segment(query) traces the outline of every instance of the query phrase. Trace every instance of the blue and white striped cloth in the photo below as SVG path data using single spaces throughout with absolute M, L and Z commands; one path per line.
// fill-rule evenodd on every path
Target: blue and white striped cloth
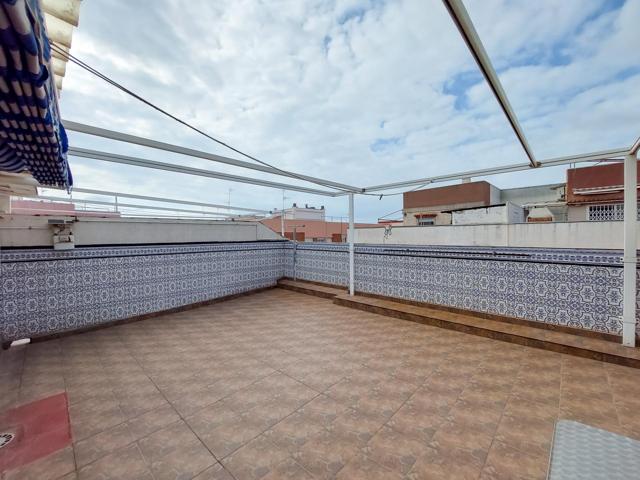
M 0 171 L 17 172 L 28 171 L 42 185 L 71 188 L 72 178 L 67 159 L 68 144 L 66 134 L 60 120 L 56 89 L 50 60 L 51 50 L 45 27 L 44 17 L 37 0 L 0 0 Z

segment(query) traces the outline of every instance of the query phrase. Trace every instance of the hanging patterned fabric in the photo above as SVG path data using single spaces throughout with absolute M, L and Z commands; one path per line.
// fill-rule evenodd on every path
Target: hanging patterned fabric
M 38 0 L 0 0 L 0 171 L 15 172 L 28 172 L 42 185 L 71 188 L 72 178 L 67 159 L 67 137 L 61 122 L 51 62 L 51 51 L 43 16 Z

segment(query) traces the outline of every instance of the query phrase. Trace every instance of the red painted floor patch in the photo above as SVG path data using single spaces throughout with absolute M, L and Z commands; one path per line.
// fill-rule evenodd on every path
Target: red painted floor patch
M 8 432 L 14 434 L 15 438 L 4 447 L 0 449 L 0 472 L 13 469 L 27 464 L 51 454 L 69 445 L 72 441 L 70 427 L 67 397 L 66 393 L 62 393 L 15 408 L 0 415 L 0 433 Z

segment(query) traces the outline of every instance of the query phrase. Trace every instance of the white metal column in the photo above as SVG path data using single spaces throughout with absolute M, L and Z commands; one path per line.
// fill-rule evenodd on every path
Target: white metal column
M 282 190 L 282 200 L 281 221 L 281 235 L 284 239 L 285 235 L 285 190 Z
M 354 194 L 349 192 L 349 228 L 348 232 L 349 248 L 349 294 L 353 296 L 355 292 L 354 279 L 355 279 L 354 262 Z
M 637 162 L 636 155 L 629 154 L 625 157 L 624 164 L 624 252 L 623 256 L 624 268 L 623 309 L 623 346 L 635 347 L 636 327 L 636 295 L 637 239 Z

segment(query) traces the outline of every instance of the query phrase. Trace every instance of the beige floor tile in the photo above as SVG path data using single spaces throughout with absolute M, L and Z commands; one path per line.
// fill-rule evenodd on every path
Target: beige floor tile
M 134 438 L 136 440 L 145 437 L 166 426 L 180 420 L 180 417 L 174 409 L 169 405 L 165 405 L 149 411 L 143 414 L 129 420 L 128 423 L 129 430 Z
M 225 458 L 222 463 L 227 470 L 238 480 L 257 480 L 275 471 L 276 467 L 283 461 L 288 458 L 289 454 L 286 448 L 279 446 L 270 441 L 266 436 L 262 435 L 248 443 Z
M 366 455 L 375 460 L 375 462 L 400 475 L 405 475 L 411 470 L 417 459 L 426 454 L 428 450 L 427 445 L 415 439 L 405 435 L 389 427 L 384 426 L 367 444 L 363 450 Z
M 2 478 L 5 480 L 56 480 L 63 476 L 74 472 L 75 468 L 73 448 L 69 446 L 57 452 L 22 467 L 6 472 Z
M 124 423 L 87 438 L 74 443 L 74 449 L 78 467 L 82 467 L 123 447 L 133 442 L 135 439 L 126 423 Z
M 363 454 L 359 454 L 348 462 L 346 466 L 341 469 L 336 476 L 336 480 L 402 480 L 401 476 L 387 469 Z
M 235 480 L 231 474 L 218 462 L 199 474 L 193 480 Z
M 137 445 L 134 443 L 122 449 L 112 453 L 84 467 L 79 469 L 78 476 L 80 480 L 153 480 L 153 476 L 150 471 Z
M 66 389 L 78 472 L 70 448 L 5 475 L 5 479 L 59 477 L 137 479 L 196 477 L 200 480 L 229 480 L 235 471 L 237 478 L 393 478 L 403 474 L 407 480 L 457 478 L 539 478 L 546 469 L 555 420 L 567 417 L 640 439 L 640 422 L 633 421 L 640 405 L 640 370 L 528 348 L 337 306 L 326 300 L 276 289 L 210 306 L 0 352 L 0 411 L 23 401 Z

